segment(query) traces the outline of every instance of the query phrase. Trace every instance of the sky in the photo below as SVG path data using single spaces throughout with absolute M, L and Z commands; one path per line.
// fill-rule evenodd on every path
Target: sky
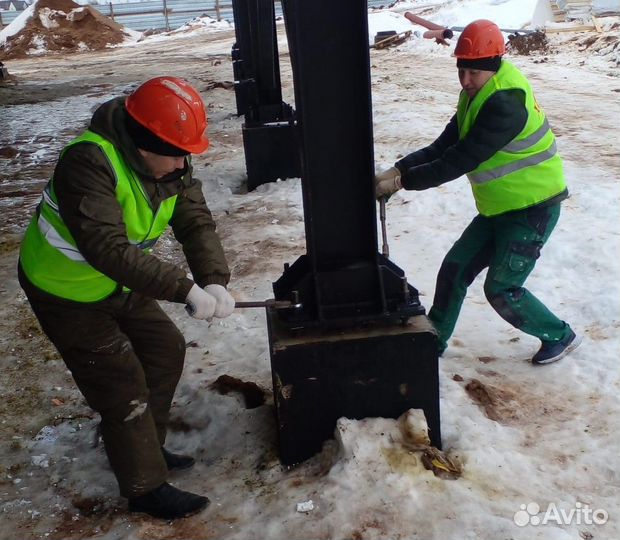
M 207 494 L 213 502 L 206 512 L 171 525 L 130 517 L 119 511 L 106 515 L 106 526 L 90 521 L 68 504 L 72 493 L 102 500 L 107 509 L 123 507 L 101 446 L 91 446 L 96 419 L 78 419 L 44 427 L 35 438 L 21 441 L 30 453 L 30 463 L 3 478 L 0 488 L 0 539 L 17 537 L 10 525 L 30 518 L 30 538 L 54 537 L 56 515 L 89 525 L 83 537 L 115 538 L 330 539 L 369 539 L 610 540 L 620 537 L 619 391 L 620 265 L 618 127 L 618 68 L 572 48 L 553 57 L 517 57 L 513 60 L 529 76 L 558 139 L 571 196 L 527 286 L 584 337 L 581 347 L 557 364 L 536 368 L 527 361 L 540 346 L 537 340 L 514 329 L 497 316 L 484 298 L 481 274 L 470 287 L 458 325 L 439 366 L 443 448 L 463 469 L 459 479 L 440 478 L 423 467 L 420 454 L 407 448 L 401 420 L 379 418 L 341 419 L 323 452 L 292 470 L 282 467 L 273 452 L 274 427 L 271 406 L 246 409 L 237 394 L 220 395 L 208 388 L 216 377 L 225 373 L 271 391 L 269 354 L 264 313 L 260 310 L 237 310 L 231 317 L 206 323 L 188 318 L 181 305 L 161 304 L 183 332 L 188 343 L 186 367 L 175 397 L 173 413 L 193 429 L 170 433 L 168 448 L 198 456 L 193 472 L 171 481 L 185 489 Z M 205 190 L 232 262 L 231 291 L 238 300 L 268 299 L 284 262 L 293 262 L 304 250 L 303 207 L 299 178 L 267 184 L 248 194 L 239 189 L 239 177 L 230 173 L 243 168 L 242 148 L 227 150 L 221 144 L 210 157 L 196 160 L 196 175 L 206 177 Z M 418 37 L 397 48 L 373 54 L 373 113 L 377 170 L 435 139 L 453 112 L 459 88 L 451 57 L 451 47 L 440 47 Z M 476 213 L 468 182 L 463 177 L 433 190 L 395 193 L 386 206 L 391 259 L 406 272 L 410 282 L 420 290 L 422 303 L 429 310 L 441 259 Z M 6 132 L 34 132 L 43 140 L 32 159 L 59 150 L 45 140 L 61 122 L 68 131 L 87 120 L 97 104 L 121 89 L 113 87 L 95 96 L 68 99 L 66 108 L 37 103 L 4 116 Z M 529 23 L 536 2 L 528 0 L 467 0 L 437 3 L 429 19 L 448 26 L 461 26 L 482 15 L 513 28 Z M 413 29 L 402 16 L 401 4 L 397 12 L 369 13 L 369 31 Z M 210 117 L 210 130 L 233 134 L 235 110 L 215 109 Z M 464 386 L 478 380 L 491 403 L 479 403 Z M 214 52 L 229 55 L 229 44 Z M 58 395 L 75 391 L 58 387 Z

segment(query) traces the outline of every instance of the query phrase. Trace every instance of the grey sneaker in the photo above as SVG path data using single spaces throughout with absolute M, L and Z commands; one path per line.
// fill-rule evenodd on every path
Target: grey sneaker
M 537 365 L 548 364 L 559 360 L 571 352 L 579 346 L 582 340 L 582 337 L 575 334 L 571 328 L 568 335 L 562 340 L 554 342 L 543 342 L 539 350 L 532 359 L 532 363 Z

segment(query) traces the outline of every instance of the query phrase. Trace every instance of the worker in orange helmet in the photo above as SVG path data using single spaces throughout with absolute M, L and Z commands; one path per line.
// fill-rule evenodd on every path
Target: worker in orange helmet
M 477 275 L 487 268 L 484 290 L 487 300 L 499 315 L 516 328 L 541 340 L 540 349 L 530 358 L 533 364 L 547 364 L 558 360 L 576 348 L 582 340 L 567 323 L 557 317 L 523 286 L 559 218 L 561 201 L 568 196 L 561 159 L 556 148 L 555 137 L 526 77 L 512 64 L 502 58 L 505 51 L 503 34 L 496 24 L 488 20 L 476 20 L 465 27 L 457 42 L 455 50 L 459 79 L 462 87 L 455 114 L 442 133 L 432 144 L 401 159 L 390 168 L 375 175 L 376 197 L 388 197 L 399 189 L 424 190 L 467 175 L 479 213 L 445 256 L 438 275 L 433 304 L 428 316 L 437 330 L 439 353 L 443 353 L 454 330 L 468 287 Z
M 192 176 L 191 156 L 208 150 L 206 110 L 199 94 L 187 81 L 174 77 L 157 77 L 142 84 L 126 98 L 120 97 L 104 103 L 95 112 L 86 131 L 70 142 L 64 149 L 23 239 L 18 268 L 20 282 L 45 333 L 57 348 L 89 405 L 101 415 L 100 429 L 107 455 L 123 496 L 129 498 L 129 509 L 169 520 L 194 513 L 208 506 L 208 498 L 175 488 L 166 482 L 169 471 L 192 467 L 194 458 L 171 452 L 164 447 L 170 407 L 183 368 L 186 344 L 183 335 L 159 306 L 157 299 L 186 304 L 189 315 L 200 320 L 230 316 L 236 303 L 226 289 L 230 274 L 213 218 L 205 202 L 200 181 Z M 183 249 L 192 277 L 180 266 L 154 256 L 151 249 L 169 225 Z

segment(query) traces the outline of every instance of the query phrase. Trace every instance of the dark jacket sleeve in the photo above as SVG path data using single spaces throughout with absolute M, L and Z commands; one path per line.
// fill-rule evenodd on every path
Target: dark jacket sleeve
M 78 248 L 89 264 L 118 283 L 144 295 L 154 298 L 183 303 L 193 283 L 184 270 L 146 253 L 129 242 L 120 206 L 115 195 L 114 175 L 102 151 L 96 145 L 82 143 L 67 150 L 56 166 L 53 184 L 59 207 L 60 214 L 76 242 Z
M 405 157 L 394 165 L 401 171 L 403 188 L 410 190 L 422 190 L 440 185 L 472 171 L 511 141 L 521 132 L 527 122 L 527 111 L 524 104 L 524 93 L 519 90 L 507 90 L 497 92 L 487 100 L 479 112 L 474 124 L 463 139 L 458 139 L 457 119 L 453 117 L 441 136 L 429 147 Z
M 203 287 L 209 284 L 218 284 L 226 286 L 230 278 L 230 274 L 221 242 L 216 232 L 216 224 L 203 196 L 201 181 L 192 178 L 189 185 L 178 195 L 174 213 L 170 223 L 176 238 L 182 245 L 185 256 L 193 276 L 197 284 Z

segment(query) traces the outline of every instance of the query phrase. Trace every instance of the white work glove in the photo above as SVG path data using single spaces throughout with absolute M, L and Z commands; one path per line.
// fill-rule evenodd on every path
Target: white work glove
M 205 287 L 205 291 L 216 299 L 217 303 L 215 309 L 214 316 L 220 318 L 225 318 L 233 313 L 235 306 L 235 300 L 226 289 L 226 288 L 218 284 L 210 284 Z
M 394 193 L 402 188 L 401 175 L 400 171 L 395 167 L 390 167 L 390 168 L 375 175 L 375 191 L 377 200 L 383 197 L 389 197 Z
M 195 283 L 190 290 L 185 300 L 186 306 L 186 310 L 191 317 L 198 319 L 211 319 L 214 315 L 216 308 L 217 302 L 216 298 L 201 288 Z

